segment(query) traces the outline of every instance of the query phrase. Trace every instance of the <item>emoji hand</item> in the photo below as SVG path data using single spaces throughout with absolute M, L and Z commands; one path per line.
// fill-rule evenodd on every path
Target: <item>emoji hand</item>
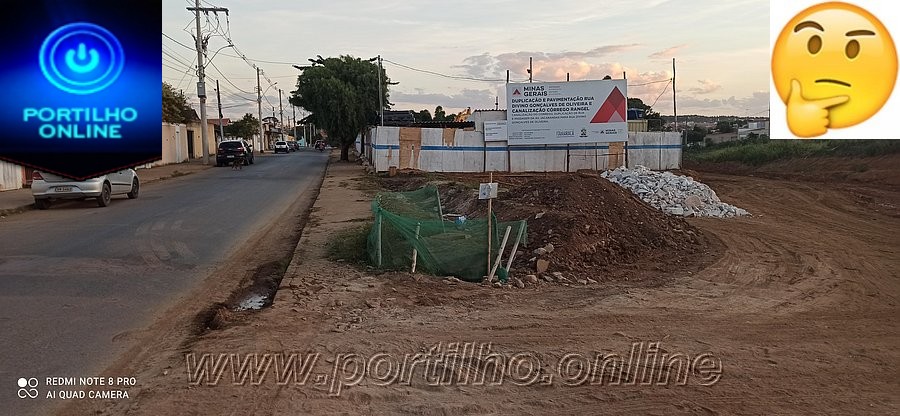
M 830 122 L 829 117 L 829 108 L 845 103 L 849 100 L 849 96 L 844 95 L 814 100 L 808 100 L 802 96 L 801 85 L 798 80 L 792 80 L 790 93 L 787 103 L 787 121 L 789 129 L 797 136 L 807 138 L 821 135 L 826 133 Z

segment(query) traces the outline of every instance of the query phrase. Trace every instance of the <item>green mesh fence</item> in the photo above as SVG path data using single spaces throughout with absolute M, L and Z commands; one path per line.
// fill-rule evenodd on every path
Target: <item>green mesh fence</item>
M 460 221 L 444 219 L 438 189 L 430 185 L 415 191 L 379 193 L 371 204 L 376 221 L 368 237 L 368 251 L 371 263 L 383 269 L 410 270 L 413 260 L 413 250 L 416 249 L 416 271 L 442 276 L 455 276 L 466 281 L 479 281 L 488 274 L 488 221 L 484 219 L 467 219 Z M 507 226 L 511 227 L 503 259 L 495 274 L 502 277 L 506 276 L 505 266 L 520 229 L 522 234 L 519 249 L 525 244 L 526 236 L 525 221 L 504 222 L 498 223 L 494 215 L 491 222 L 491 266 L 495 261 Z

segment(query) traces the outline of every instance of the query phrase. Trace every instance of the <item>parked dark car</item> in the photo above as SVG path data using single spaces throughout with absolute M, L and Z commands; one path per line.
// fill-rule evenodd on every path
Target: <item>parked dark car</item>
M 254 163 L 254 153 L 252 145 L 248 142 L 244 140 L 231 140 L 220 142 L 216 154 L 216 166 L 226 166 L 234 163 L 235 158 L 243 158 L 243 165 L 249 165 Z

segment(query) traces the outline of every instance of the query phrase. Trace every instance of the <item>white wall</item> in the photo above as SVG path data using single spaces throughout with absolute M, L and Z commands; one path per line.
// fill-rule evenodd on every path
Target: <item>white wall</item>
M 151 164 L 151 166 L 157 166 L 174 163 L 180 163 L 186 161 L 188 157 L 186 126 L 182 124 L 162 123 L 162 159 Z M 195 148 L 195 154 L 202 154 L 202 149 Z M 202 141 L 195 138 L 195 143 L 200 144 Z
M 393 166 L 403 170 L 407 168 L 436 172 L 472 172 L 495 171 L 526 172 L 549 172 L 576 171 L 580 169 L 607 170 L 610 159 L 625 159 L 623 151 L 611 157 L 610 143 L 605 143 L 515 146 L 508 146 L 506 142 L 484 142 L 483 132 L 454 129 L 423 128 L 405 130 L 403 144 L 400 139 L 401 127 L 377 127 L 372 129 L 374 164 L 377 171 L 384 172 Z M 639 164 L 658 170 L 676 169 L 681 165 L 681 137 L 679 133 L 667 132 L 631 132 L 627 146 L 629 168 Z
M 655 170 L 667 170 L 680 168 L 682 145 L 681 132 L 639 132 L 629 134 L 627 166 L 631 167 L 642 165 Z
M 23 180 L 23 168 L 19 165 L 3 161 L 0 161 L 0 191 L 13 190 L 22 188 Z

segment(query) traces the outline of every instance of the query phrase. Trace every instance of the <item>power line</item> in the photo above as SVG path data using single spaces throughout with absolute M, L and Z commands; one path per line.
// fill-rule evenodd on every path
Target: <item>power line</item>
M 666 91 L 668 87 L 671 83 L 671 79 L 670 78 L 669 83 L 667 83 L 663 90 L 656 99 L 653 104 L 650 105 L 650 107 L 656 106 L 655 105 L 661 97 Z
M 190 47 L 184 44 L 168 35 L 164 32 L 162 32 L 162 35 L 170 40 L 183 47 L 189 50 L 196 52 L 196 51 L 195 47 Z
M 234 58 L 249 60 L 255 62 L 267 63 L 276 64 L 291 65 L 295 65 L 298 63 L 294 62 L 275 61 L 246 58 L 246 56 L 239 56 L 222 53 L 222 55 L 227 56 Z
M 626 86 L 631 87 L 637 87 L 649 85 L 658 83 L 667 82 L 671 82 L 671 78 L 666 79 L 647 82 L 639 84 L 629 84 Z
M 182 71 L 184 70 L 168 65 L 164 62 L 163 61 L 162 66 L 181 72 Z
M 246 91 L 242 89 L 236 85 L 223 74 L 211 60 L 208 62 L 227 82 L 239 91 L 243 93 L 250 94 L 252 94 L 252 92 Z
M 189 69 L 193 69 L 192 64 L 188 64 L 176 56 L 170 53 L 165 50 L 162 50 L 162 53 L 166 56 L 163 58 L 167 57 L 174 61 L 174 63 L 177 63 Z
M 173 48 L 165 44 L 162 44 L 163 48 L 169 50 L 171 54 L 173 54 L 178 58 L 183 61 L 192 60 L 189 58 L 185 57 L 181 55 Z M 192 59 L 196 59 L 195 57 Z M 165 52 L 165 51 L 166 50 L 162 51 Z
M 236 98 L 240 99 L 240 100 L 256 102 L 256 98 L 248 98 L 243 96 L 238 92 L 234 91 L 227 87 L 227 85 L 220 85 L 220 90 L 225 93 L 230 94 Z
M 451 79 L 472 81 L 485 82 L 490 82 L 494 83 L 499 82 L 505 82 L 505 79 L 486 79 L 462 76 L 457 76 L 444 74 L 433 71 L 416 68 L 402 64 L 383 58 L 382 59 L 383 61 L 410 70 Z

